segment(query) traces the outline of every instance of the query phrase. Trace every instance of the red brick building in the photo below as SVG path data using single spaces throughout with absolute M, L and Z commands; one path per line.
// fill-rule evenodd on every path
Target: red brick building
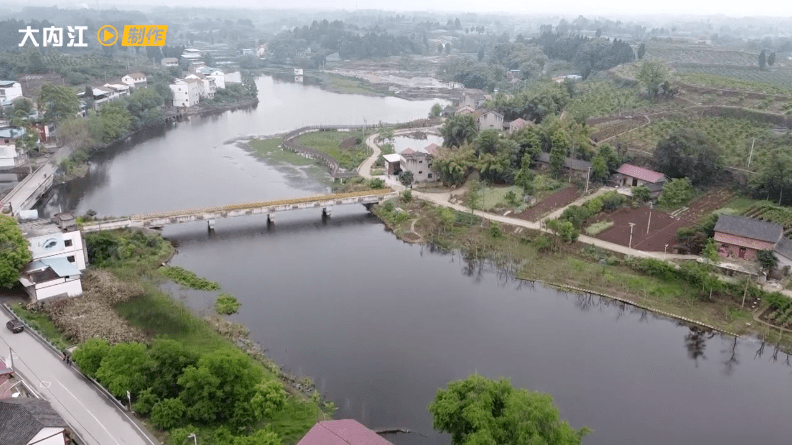
M 717 243 L 719 255 L 725 258 L 733 258 L 749 260 L 753 260 L 760 250 L 774 250 L 783 233 L 783 227 L 778 224 L 735 215 L 721 215 L 715 227 L 714 239 Z

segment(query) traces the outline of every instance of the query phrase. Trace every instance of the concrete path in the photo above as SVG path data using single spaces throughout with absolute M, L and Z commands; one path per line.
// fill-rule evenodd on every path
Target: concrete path
M 109 399 L 74 369 L 68 366 L 47 347 L 27 332 L 13 334 L 4 327 L 9 318 L 5 311 L 0 311 L 0 355 L 6 357 L 13 349 L 13 364 L 18 373 L 45 399 L 49 401 L 53 407 L 85 442 L 85 445 L 159 445 L 158 441 L 152 438 Z

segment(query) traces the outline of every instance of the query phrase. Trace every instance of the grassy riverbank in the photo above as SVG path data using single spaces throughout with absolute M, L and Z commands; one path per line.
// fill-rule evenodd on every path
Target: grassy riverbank
M 173 254 L 173 247 L 158 234 L 134 231 L 88 233 L 86 240 L 93 266 L 86 273 L 83 297 L 63 300 L 34 311 L 16 307 L 17 313 L 23 318 L 36 324 L 39 331 L 57 345 L 70 346 L 95 336 L 117 343 L 139 340 L 149 344 L 156 339 L 173 340 L 196 357 L 207 357 L 223 351 L 240 349 L 251 365 L 261 371 L 263 382 L 277 381 L 284 385 L 287 395 L 283 406 L 253 426 L 253 431 L 264 429 L 273 430 L 285 445 L 296 443 L 316 421 L 331 416 L 333 407 L 321 404 L 317 397 L 306 396 L 313 388 L 312 383 L 303 381 L 302 392 L 295 388 L 296 379 L 283 373 L 277 365 L 266 357 L 262 348 L 249 338 L 249 332 L 244 326 L 230 322 L 219 316 L 202 319 L 158 287 L 164 279 L 160 265 Z M 194 430 L 204 445 L 224 444 L 215 424 L 194 424 L 189 427 Z M 174 268 L 177 277 L 189 284 L 208 289 L 220 288 L 211 282 L 179 268 Z M 156 435 L 168 444 L 175 445 L 165 430 L 155 430 Z M 94 312 L 105 315 L 97 319 L 89 315 Z M 76 320 L 80 325 L 78 330 L 70 329 Z M 81 311 L 70 310 L 73 305 Z M 77 339 L 70 335 L 81 335 Z
M 771 330 L 754 319 L 754 313 L 750 310 L 756 301 L 759 314 L 763 302 L 749 295 L 744 309 L 740 307 L 742 294 L 721 292 L 705 298 L 701 288 L 669 275 L 654 276 L 637 270 L 635 263 L 606 251 L 582 244 L 554 244 L 552 236 L 520 227 L 496 224 L 471 214 L 434 206 L 423 201 L 398 199 L 377 207 L 373 210 L 400 239 L 411 242 L 431 243 L 443 249 L 460 251 L 469 268 L 475 268 L 483 261 L 488 261 L 520 279 L 537 280 L 590 290 L 594 292 L 617 297 L 651 309 L 698 321 L 724 331 L 744 335 L 759 335 L 773 343 L 779 342 L 779 330 Z M 784 333 L 780 341 L 784 350 L 792 350 L 792 335 Z
M 336 160 L 342 168 L 349 170 L 355 170 L 369 155 L 365 140 L 367 133 L 363 131 L 358 130 L 356 131 L 320 131 L 305 133 L 297 138 L 297 142 L 302 145 L 328 154 Z

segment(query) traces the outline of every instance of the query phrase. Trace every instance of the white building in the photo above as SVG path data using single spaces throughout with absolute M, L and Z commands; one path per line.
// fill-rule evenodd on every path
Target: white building
M 183 79 L 177 79 L 170 87 L 173 93 L 173 107 L 191 107 L 199 104 L 200 92 L 202 88 L 202 82 L 194 83 L 196 82 L 190 82 Z
M 123 96 L 129 95 L 131 90 L 130 86 L 123 84 L 112 84 L 108 83 L 103 85 L 103 88 L 112 91 L 111 100 L 119 98 Z
M 239 71 L 235 71 L 237 72 L 226 73 L 224 77 L 224 81 L 226 85 L 232 83 L 242 83 L 241 74 Z
M 17 165 L 18 155 L 17 148 L 13 145 L 3 144 L 1 139 L 0 141 L 0 169 L 6 169 L 15 167 Z
M 22 93 L 21 84 L 18 82 L 6 80 L 0 80 L 0 102 L 11 102 L 17 98 L 22 97 Z
M 167 67 L 177 67 L 179 66 L 179 62 L 177 58 L 169 57 L 161 59 L 161 65 Z
M 218 70 L 214 70 L 209 74 L 205 76 L 208 78 L 214 79 L 216 88 L 221 89 L 225 89 L 225 75 L 222 71 Z
M 191 82 L 192 81 L 201 81 L 201 88 L 199 92 L 200 97 L 209 98 L 213 98 L 216 92 L 217 88 L 214 78 L 197 73 L 191 74 L 185 77 L 185 81 Z
M 145 74 L 137 72 L 125 75 L 121 79 L 122 83 L 130 87 L 135 88 L 145 88 L 147 85 L 147 78 Z
M 20 224 L 20 228 L 28 240 L 32 256 L 32 260 L 21 273 L 20 280 L 33 302 L 39 301 L 58 296 L 78 296 L 82 294 L 81 279 L 81 271 L 87 267 L 87 253 L 80 231 L 73 226 L 73 218 L 67 214 L 59 214 L 59 220 L 65 223 L 62 228 L 54 224 L 37 221 Z
M 294 68 L 294 75 L 297 76 L 303 76 L 303 69 L 301 68 Z
M 432 169 L 432 162 L 438 147 L 435 143 L 423 148 L 419 148 L 414 150 L 410 148 L 404 150 L 398 154 L 400 158 L 398 168 L 402 171 L 412 171 L 414 183 L 433 181 L 437 180 L 437 175 Z M 389 169 L 393 163 L 389 161 L 388 164 Z

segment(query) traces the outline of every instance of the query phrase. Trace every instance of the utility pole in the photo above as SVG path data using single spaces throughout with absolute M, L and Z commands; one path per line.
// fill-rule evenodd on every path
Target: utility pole
M 588 167 L 587 178 L 586 184 L 586 188 L 585 193 L 589 192 L 588 191 L 589 186 L 589 182 L 591 167 Z
M 753 138 L 752 144 L 749 156 L 747 168 L 748 168 L 749 170 L 751 161 L 754 148 L 755 140 L 755 138 Z
M 667 259 L 667 250 L 668 244 L 665 244 L 664 249 L 664 259 L 668 260 Z
M 636 224 L 631 222 L 629 223 L 630 227 L 630 234 L 629 243 L 629 247 L 628 247 L 631 252 L 632 249 L 631 245 L 632 241 L 633 233 L 633 229 L 635 225 Z M 629 257 L 629 252 L 628 255 Z
M 747 280 L 746 279 L 746 284 L 742 301 L 741 308 L 744 308 L 744 305 L 747 294 L 748 287 L 750 282 L 751 275 L 749 272 L 749 276 Z
M 649 234 L 651 221 L 652 211 L 652 205 L 650 202 L 650 208 L 648 221 L 647 226 L 647 235 Z

